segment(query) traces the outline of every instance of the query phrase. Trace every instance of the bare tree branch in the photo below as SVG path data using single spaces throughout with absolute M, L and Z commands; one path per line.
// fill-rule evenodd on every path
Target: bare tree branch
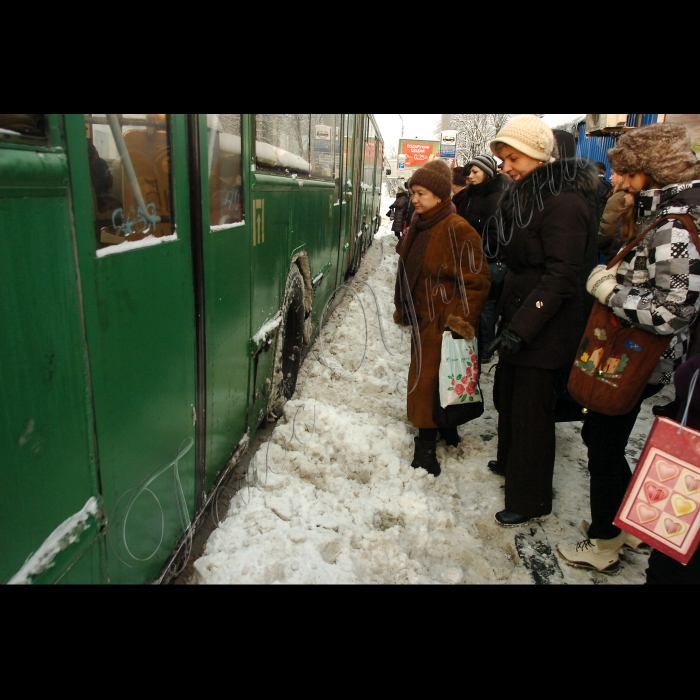
M 481 154 L 490 152 L 489 144 L 506 122 L 517 114 L 451 114 L 450 127 L 458 131 L 457 140 L 457 165 L 463 165 L 473 158 Z M 543 113 L 535 116 L 544 117 Z

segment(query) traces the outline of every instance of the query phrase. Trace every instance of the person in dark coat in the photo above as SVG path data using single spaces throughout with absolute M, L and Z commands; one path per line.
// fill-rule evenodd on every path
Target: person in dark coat
M 415 213 L 415 207 L 412 200 L 411 181 L 410 179 L 404 182 L 404 187 L 408 194 L 409 202 L 404 224 L 404 232 L 406 232 L 412 221 Z
M 411 179 L 412 199 L 417 211 L 401 251 L 396 282 L 394 322 L 412 329 L 412 351 L 407 383 L 407 418 L 420 432 L 415 439 L 414 468 L 424 468 L 436 477 L 441 471 L 436 456 L 437 425 L 433 419 L 433 404 L 438 382 L 443 333 L 448 329 L 462 338 L 472 340 L 490 285 L 488 267 L 482 263 L 483 254 L 479 235 L 463 218 L 452 212 L 452 172 L 446 161 L 437 159 L 418 169 Z M 448 444 L 457 445 L 459 440 L 456 428 L 441 429 L 440 433 Z
M 653 550 L 649 559 L 649 565 L 646 571 L 646 581 L 647 585 L 662 584 L 700 584 L 700 548 L 691 558 L 688 563 L 684 565 L 657 550 Z M 696 371 L 700 371 L 700 355 L 695 355 L 676 370 L 673 378 L 680 407 L 676 420 L 682 423 L 690 391 L 691 382 Z M 700 381 L 697 381 L 690 401 L 686 425 L 691 428 L 700 431 Z
M 409 202 L 408 192 L 403 187 L 399 187 L 394 203 L 390 205 L 389 210 L 394 212 L 394 217 L 392 225 L 392 230 L 399 239 L 401 235 L 406 218 Z
M 456 167 L 452 169 L 452 188 L 453 192 L 452 201 L 456 208 L 456 213 L 466 219 L 466 213 L 465 206 L 468 186 L 468 182 L 463 167 Z
M 599 178 L 597 190 L 598 212 L 598 222 L 602 219 L 607 203 L 608 197 L 613 188 L 610 182 L 606 180 L 607 171 L 605 163 L 597 162 L 595 164 L 598 170 L 598 178 Z
M 487 351 L 495 338 L 496 314 L 496 307 L 507 269 L 505 264 L 498 257 L 499 251 L 498 228 L 496 214 L 501 197 L 511 182 L 507 177 L 499 173 L 496 160 L 489 154 L 483 154 L 469 161 L 465 167 L 468 171 L 468 180 L 470 184 L 466 191 L 462 215 L 474 228 L 482 238 L 482 243 L 488 262 L 491 278 L 491 288 L 487 302 L 482 313 L 479 329 L 480 362 L 484 365 L 492 361 L 494 355 L 489 355 Z
M 497 523 L 505 527 L 518 526 L 549 515 L 552 510 L 552 482 L 555 452 L 555 408 L 558 378 L 564 368 L 570 368 L 585 326 L 581 285 L 579 277 L 591 231 L 591 203 L 597 187 L 596 171 L 592 164 L 574 159 L 553 161 L 554 138 L 551 129 L 535 115 L 519 115 L 508 121 L 491 143 L 492 152 L 503 160 L 503 171 L 514 180 L 499 204 L 503 228 L 501 233 L 508 269 L 497 310 L 502 317 L 498 335 L 491 348 L 498 351 L 499 357 L 494 389 L 494 402 L 499 413 L 497 461 L 488 463 L 490 469 L 505 476 L 505 509 L 496 514 Z
M 576 157 L 576 139 L 573 134 L 568 131 L 560 129 L 554 129 L 553 133 L 555 140 L 555 151 L 556 149 L 555 158 L 559 160 L 566 160 Z

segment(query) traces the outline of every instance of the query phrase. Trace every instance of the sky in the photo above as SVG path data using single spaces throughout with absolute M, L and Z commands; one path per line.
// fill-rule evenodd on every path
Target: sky
M 401 137 L 402 121 L 403 117 L 404 138 L 436 139 L 434 132 L 438 122 L 441 118 L 442 114 L 374 114 L 386 145 L 398 146 L 398 142 Z M 581 117 L 583 113 L 575 114 L 545 114 L 544 121 L 551 127 L 570 121 L 577 117 Z

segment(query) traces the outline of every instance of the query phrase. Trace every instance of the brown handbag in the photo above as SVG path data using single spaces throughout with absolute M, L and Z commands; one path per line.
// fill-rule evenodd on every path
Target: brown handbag
M 627 414 L 638 402 L 661 356 L 669 346 L 673 336 L 655 334 L 630 325 L 614 315 L 609 307 L 596 301 L 587 325 L 569 377 L 568 390 L 571 396 L 586 409 L 610 416 Z M 608 265 L 609 270 L 623 259 L 648 233 L 666 219 L 677 219 L 682 221 L 690 233 L 699 252 L 700 246 L 697 226 L 690 215 L 670 215 L 661 218 L 626 246 Z

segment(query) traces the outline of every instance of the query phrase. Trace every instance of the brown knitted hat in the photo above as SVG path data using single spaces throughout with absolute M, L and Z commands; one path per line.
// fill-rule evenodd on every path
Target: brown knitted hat
M 661 187 L 674 183 L 681 183 L 700 178 L 700 164 L 691 147 L 690 137 L 686 127 L 678 124 L 666 124 L 662 123 L 649 125 L 624 134 L 619 140 L 616 147 L 608 151 L 608 158 L 614 171 L 620 174 L 640 172 L 650 176 Z
M 441 159 L 435 159 L 419 169 L 415 173 L 411 178 L 411 187 L 414 188 L 420 185 L 428 189 L 437 197 L 444 201 L 451 198 L 452 192 L 452 172 L 450 167 L 446 161 Z

